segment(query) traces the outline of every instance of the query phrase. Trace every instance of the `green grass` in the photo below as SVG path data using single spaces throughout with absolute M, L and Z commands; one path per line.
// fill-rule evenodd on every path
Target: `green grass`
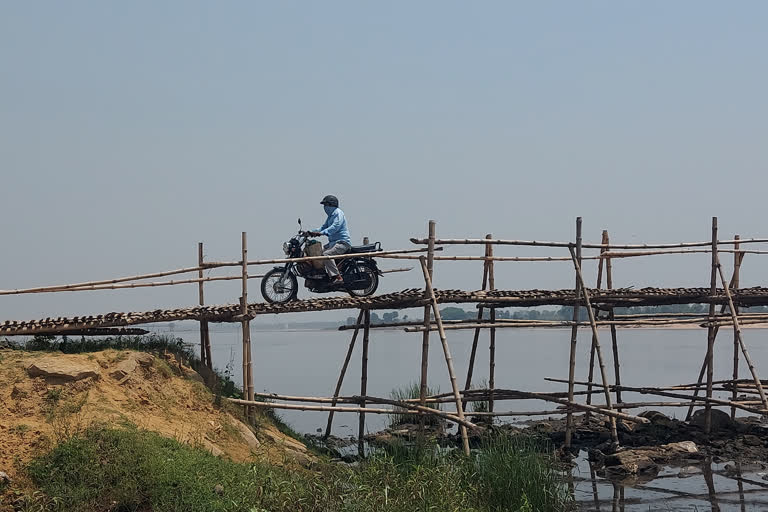
M 420 398 L 420 384 L 416 382 L 412 382 L 405 386 L 394 389 L 390 394 L 391 400 L 402 401 Z M 412 424 L 420 422 L 420 417 L 412 414 L 402 414 L 404 408 L 394 407 L 393 412 L 389 417 L 389 427 L 395 427 L 405 424 Z M 428 415 L 423 417 L 425 425 L 437 425 L 442 421 L 439 417 L 432 415 Z M 439 394 L 439 388 L 431 388 L 427 387 L 427 396 Z M 438 410 L 442 409 L 439 403 L 428 403 L 427 407 Z
M 289 470 L 264 463 L 240 464 L 216 457 L 201 449 L 184 445 L 156 434 L 131 428 L 119 430 L 101 428 L 89 430 L 59 445 L 52 452 L 33 461 L 28 468 L 28 474 L 44 494 L 49 510 L 181 511 L 360 512 L 373 510 L 406 512 L 437 511 L 499 512 L 504 511 L 567 511 L 568 495 L 552 459 L 542 452 L 546 447 L 528 439 L 492 438 L 469 459 L 455 451 L 445 451 L 431 444 L 414 448 L 394 447 L 378 451 L 355 467 L 340 464 L 322 463 L 313 470 Z

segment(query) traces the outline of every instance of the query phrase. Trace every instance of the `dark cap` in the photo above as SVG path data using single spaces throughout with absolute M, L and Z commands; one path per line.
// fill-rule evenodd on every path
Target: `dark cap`
M 330 206 L 337 207 L 339 206 L 339 202 L 336 196 L 331 195 L 327 195 L 322 199 L 321 204 Z

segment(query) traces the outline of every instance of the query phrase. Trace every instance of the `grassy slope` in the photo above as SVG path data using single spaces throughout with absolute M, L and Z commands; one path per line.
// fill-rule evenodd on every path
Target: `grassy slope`
M 37 459 L 30 465 L 29 473 L 49 498 L 40 498 L 34 503 L 55 510 L 80 510 L 85 512 L 101 510 L 210 511 L 330 512 L 397 511 L 554 511 L 566 509 L 567 496 L 549 459 L 542 457 L 530 442 L 498 439 L 472 459 L 427 448 L 395 450 L 378 454 L 356 467 L 324 463 L 313 469 L 290 469 L 259 462 L 249 464 L 235 463 L 149 432 L 134 429 L 120 430 L 90 430 L 60 445 L 51 453 Z

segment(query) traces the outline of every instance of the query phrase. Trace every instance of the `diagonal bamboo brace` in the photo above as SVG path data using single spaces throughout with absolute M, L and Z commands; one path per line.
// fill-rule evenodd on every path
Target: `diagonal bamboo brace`
M 461 398 L 461 394 L 459 390 L 453 366 L 452 357 L 447 342 L 438 305 L 427 266 L 426 258 L 422 256 L 420 260 L 424 276 L 426 287 L 426 291 L 431 302 L 434 317 L 437 324 L 440 338 L 447 365 L 453 393 L 456 404 L 458 418 L 465 421 Z M 465 456 L 470 454 L 469 444 L 466 426 L 461 425 L 460 430 Z
M 592 339 L 598 358 L 603 386 L 605 392 L 606 408 L 612 410 L 612 404 L 609 386 L 606 376 L 605 367 L 603 360 L 594 313 L 591 304 L 589 293 L 585 285 L 583 277 L 576 253 L 573 247 L 569 247 L 572 259 L 581 288 L 583 294 L 585 306 L 588 313 L 593 337 Z M 616 427 L 616 422 L 614 417 L 610 417 L 610 422 L 612 439 L 618 443 L 618 437 Z
M 761 382 L 759 378 L 755 367 L 744 343 L 738 317 L 730 290 L 726 280 L 717 254 L 715 254 L 716 260 L 716 264 L 724 289 L 728 302 L 729 309 L 731 314 L 735 333 L 742 352 L 748 365 L 761 399 L 764 408 L 768 413 L 768 402 Z

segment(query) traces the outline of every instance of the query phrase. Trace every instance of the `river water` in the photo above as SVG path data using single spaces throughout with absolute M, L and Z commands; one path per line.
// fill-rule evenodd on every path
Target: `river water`
M 611 510 L 634 511 L 667 510 L 768 510 L 768 482 L 762 480 L 762 469 L 744 473 L 743 477 L 755 483 L 742 481 L 741 498 L 737 479 L 725 474 L 722 466 L 685 470 L 693 476 L 679 478 L 680 468 L 665 468 L 655 481 L 622 485 L 598 478 L 591 480 L 589 466 L 583 456 L 573 474 L 574 495 L 584 510 Z M 254 329 L 251 336 L 255 390 L 291 395 L 332 396 L 352 331 L 319 330 L 303 331 Z M 695 382 L 706 351 L 707 334 L 705 329 L 620 329 L 618 335 L 622 384 L 630 386 L 662 386 Z M 570 337 L 570 329 L 498 329 L 496 339 L 496 387 L 534 391 L 566 391 L 567 384 L 545 381 L 544 377 L 567 378 Z M 422 335 L 387 329 L 373 329 L 370 336 L 368 386 L 368 395 L 389 397 L 392 389 L 419 381 Z M 236 381 L 241 371 L 241 333 L 236 330 L 218 331 L 219 326 L 212 326 L 211 336 L 214 365 L 221 369 L 232 363 Z M 465 380 L 473 334 L 472 330 L 457 330 L 446 333 L 460 388 Z M 451 390 L 446 363 L 438 335 L 434 332 L 430 337 L 429 386 L 444 392 Z M 715 379 L 731 378 L 733 363 L 733 339 L 731 331 L 722 330 L 715 346 Z M 278 411 L 280 415 L 299 432 L 312 433 L 325 428 L 327 412 Z M 768 375 L 768 346 L 765 342 L 767 329 L 744 329 L 744 338 L 757 369 Z M 342 389 L 342 395 L 359 394 L 361 369 L 361 332 Z M 576 370 L 577 380 L 586 380 L 591 332 L 580 330 Z M 487 381 L 489 356 L 487 331 L 480 338 L 473 382 Z M 333 433 L 341 437 L 357 435 L 357 414 L 336 414 Z M 497 403 L 496 410 L 534 411 L 554 409 L 553 404 L 530 400 Z M 613 359 L 609 330 L 600 330 L 600 339 L 609 380 L 613 383 Z M 387 416 L 368 414 L 366 420 L 367 431 L 373 432 L 386 427 Z M 655 401 L 661 399 L 623 392 L 624 402 Z M 687 409 L 653 407 L 671 417 L 683 418 Z M 199 336 L 193 332 L 176 333 L 192 343 L 199 343 Z M 742 379 L 750 374 L 742 357 L 740 364 Z M 600 380 L 597 367 L 595 380 Z M 694 499 L 691 494 L 704 496 Z

